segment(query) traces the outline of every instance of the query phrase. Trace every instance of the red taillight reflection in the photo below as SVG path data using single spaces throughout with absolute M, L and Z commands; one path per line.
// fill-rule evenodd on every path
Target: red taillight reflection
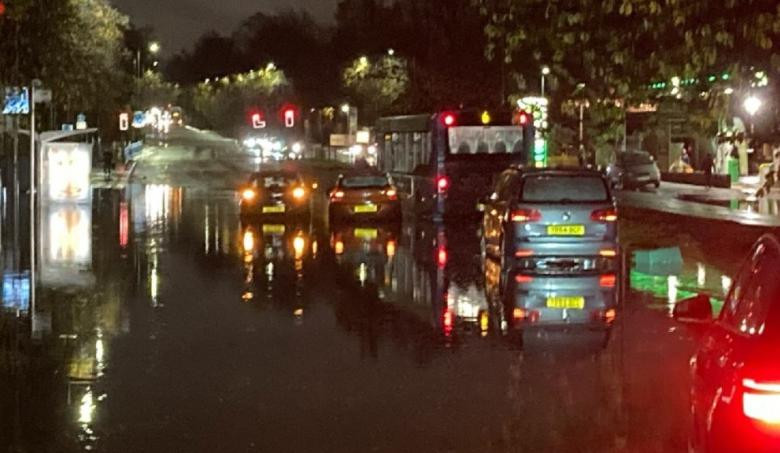
M 617 210 L 613 208 L 603 209 L 593 211 L 591 215 L 591 220 L 598 222 L 607 223 L 612 223 L 618 221 L 618 214 Z
M 513 317 L 515 321 L 525 321 L 535 323 L 540 320 L 540 312 L 536 310 L 528 310 L 520 308 L 514 308 L 513 313 Z
M 536 222 L 540 221 L 542 217 L 541 212 L 537 210 L 527 209 L 519 209 L 512 212 L 511 219 L 513 222 L 520 223 Z
M 441 246 L 440 246 L 437 251 L 437 261 L 439 268 L 443 268 L 446 266 L 448 259 L 448 253 L 445 247 Z
M 521 284 L 523 284 L 532 283 L 534 279 L 532 276 L 521 274 L 516 274 L 515 279 L 516 283 Z
M 450 183 L 449 179 L 445 176 L 440 176 L 437 180 L 436 184 L 439 192 L 444 192 L 449 188 L 450 184 Z
M 385 194 L 389 200 L 396 200 L 397 198 L 397 191 L 394 189 L 387 189 L 389 190 L 385 191 Z
M 614 249 L 603 249 L 598 253 L 603 257 L 609 258 L 616 257 L 618 252 Z
M 444 330 L 445 335 L 449 335 L 452 333 L 454 325 L 454 315 L 453 311 L 449 308 L 444 311 L 442 319 Z
M 743 412 L 746 417 L 773 425 L 780 425 L 780 382 L 764 383 L 757 382 L 752 379 L 743 379 L 744 394 L 743 395 Z
M 520 258 L 525 258 L 532 257 L 534 254 L 533 250 L 532 250 L 520 249 L 522 250 L 517 250 L 515 253 L 515 257 Z
M 600 278 L 599 282 L 601 287 L 606 288 L 614 288 L 616 285 L 617 278 L 615 274 L 604 274 L 606 275 L 601 275 Z

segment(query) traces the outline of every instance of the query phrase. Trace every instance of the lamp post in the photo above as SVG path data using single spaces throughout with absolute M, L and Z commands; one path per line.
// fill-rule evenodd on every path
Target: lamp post
M 142 48 L 138 48 L 136 52 L 137 72 L 139 78 L 143 78 Z M 159 43 L 154 41 L 149 44 L 147 49 L 149 53 L 153 55 L 157 55 L 160 51 L 161 47 Z
M 763 103 L 761 99 L 753 95 L 749 95 L 743 102 L 743 106 L 745 110 L 750 116 L 751 128 L 751 135 L 754 135 L 754 118 L 755 116 L 761 108 Z
M 550 68 L 546 65 L 542 67 L 541 72 L 541 97 L 545 97 L 545 86 L 546 78 L 550 73 Z

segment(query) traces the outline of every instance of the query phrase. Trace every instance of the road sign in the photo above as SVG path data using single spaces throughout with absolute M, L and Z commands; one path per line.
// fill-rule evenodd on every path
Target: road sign
M 127 131 L 129 128 L 129 114 L 125 112 L 119 114 L 119 127 L 120 131 Z
M 80 112 L 77 116 L 76 126 L 76 130 L 83 130 L 87 129 L 87 126 L 86 115 Z
M 146 123 L 146 114 L 142 111 L 135 111 L 133 115 L 132 126 L 133 127 L 137 129 L 140 129 L 144 127 Z
M 26 87 L 6 87 L 5 92 L 2 114 L 7 115 L 26 115 L 30 113 L 30 102 L 29 89 Z
M 48 89 L 36 89 L 34 92 L 34 97 L 35 103 L 39 104 L 43 103 L 43 104 L 52 102 L 53 95 L 52 90 Z

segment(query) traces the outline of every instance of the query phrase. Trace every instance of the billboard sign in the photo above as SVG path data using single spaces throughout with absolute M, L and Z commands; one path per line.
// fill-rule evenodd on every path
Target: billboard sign
M 30 113 L 30 98 L 29 89 L 26 87 L 7 87 L 5 89 L 2 114 L 7 115 L 26 115 Z
M 4 274 L 2 280 L 2 306 L 6 309 L 17 311 L 28 311 L 30 304 L 30 275 L 28 271 L 21 273 L 14 273 Z
M 44 163 L 43 186 L 45 188 L 44 201 L 57 202 L 85 202 L 91 200 L 91 183 L 90 179 L 92 158 L 92 145 L 87 143 L 45 143 L 43 149 Z

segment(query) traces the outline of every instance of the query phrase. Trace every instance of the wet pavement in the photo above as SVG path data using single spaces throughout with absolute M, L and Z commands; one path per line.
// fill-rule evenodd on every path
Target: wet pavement
M 24 240 L 4 228 L 3 312 L 0 335 L 0 451 L 20 452 L 409 451 L 455 452 L 592 451 L 669 452 L 686 450 L 688 431 L 688 365 L 696 333 L 668 318 L 673 301 L 702 292 L 721 298 L 742 256 L 710 247 L 685 234 L 658 237 L 663 225 L 624 222 L 621 226 L 629 271 L 612 289 L 620 308 L 610 333 L 570 330 L 531 340 L 517 337 L 496 286 L 497 264 L 482 261 L 477 227 L 406 223 L 398 228 L 375 225 L 328 226 L 318 215 L 309 224 L 239 223 L 236 193 L 212 187 L 176 187 L 137 180 L 121 190 L 96 189 L 88 206 L 52 206 L 41 213 L 40 284 L 34 311 L 25 295 Z M 542 295 L 556 294 L 555 282 Z

